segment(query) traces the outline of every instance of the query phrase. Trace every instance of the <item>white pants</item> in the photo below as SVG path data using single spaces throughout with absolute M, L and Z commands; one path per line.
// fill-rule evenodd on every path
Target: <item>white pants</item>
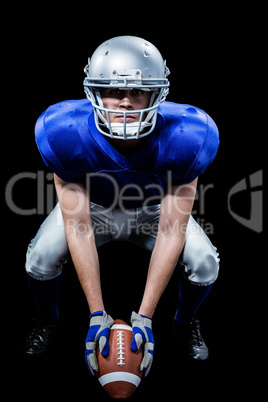
M 128 241 L 146 249 L 151 252 L 154 246 L 157 233 L 160 211 L 160 205 L 129 210 L 125 213 L 120 210 L 114 210 L 110 211 L 99 205 L 91 203 L 91 214 L 94 231 L 95 239 L 97 247 L 111 241 Z M 45 220 L 39 229 L 35 237 L 29 245 L 27 252 L 26 265 L 26 269 L 29 275 L 38 280 L 47 280 L 52 279 L 61 274 L 63 267 L 69 256 L 69 252 L 65 232 L 63 220 L 59 204 L 58 203 L 54 209 Z M 199 285 L 208 285 L 212 283 L 217 279 L 219 268 L 219 260 L 217 250 L 213 245 L 202 229 L 191 216 L 189 220 L 186 232 L 186 239 L 184 248 L 179 260 L 179 264 L 183 271 L 184 277 L 194 284 Z M 67 230 L 72 230 L 72 220 L 69 220 Z M 81 226 L 80 231 L 86 230 Z

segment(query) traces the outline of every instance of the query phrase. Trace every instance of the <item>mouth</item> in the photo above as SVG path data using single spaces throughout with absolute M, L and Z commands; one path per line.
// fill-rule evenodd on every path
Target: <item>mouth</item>
M 136 115 L 131 114 L 127 114 L 126 117 L 126 123 L 136 122 L 137 121 L 137 117 L 134 116 Z M 114 118 L 118 121 L 124 123 L 124 115 L 118 115 Z

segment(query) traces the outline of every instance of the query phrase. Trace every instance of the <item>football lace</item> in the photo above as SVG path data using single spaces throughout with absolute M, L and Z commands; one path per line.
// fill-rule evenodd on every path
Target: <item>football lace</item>
M 118 366 L 124 366 L 125 364 L 124 359 L 125 361 L 125 356 L 124 358 L 125 353 L 124 350 L 125 352 L 124 331 L 117 331 L 117 346 L 118 356 L 119 356 L 117 360 L 118 360 Z

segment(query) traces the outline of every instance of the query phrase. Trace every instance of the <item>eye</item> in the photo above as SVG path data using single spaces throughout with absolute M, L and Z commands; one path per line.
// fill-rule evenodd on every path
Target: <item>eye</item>
M 140 89 L 133 89 L 132 92 L 134 95 L 139 95 L 143 94 L 144 91 Z
M 120 95 L 120 90 L 117 88 L 112 88 L 110 89 L 106 89 L 102 91 L 102 96 L 105 97 L 116 97 Z
M 115 95 L 119 95 L 120 94 L 120 90 L 115 88 L 111 90 L 111 94 Z

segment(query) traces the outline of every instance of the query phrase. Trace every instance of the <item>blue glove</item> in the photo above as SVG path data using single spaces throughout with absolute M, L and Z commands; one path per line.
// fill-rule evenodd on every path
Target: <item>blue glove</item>
M 154 349 L 155 344 L 154 343 L 154 339 L 152 331 L 152 320 L 148 317 L 132 312 L 131 319 L 132 329 L 133 333 L 133 337 L 130 348 L 134 352 L 138 350 L 143 343 L 144 345 L 144 356 L 140 366 L 140 370 L 144 371 L 144 375 L 147 376 L 151 367 L 153 361 Z
M 85 345 L 85 360 L 89 370 L 92 375 L 98 371 L 98 366 L 97 362 L 96 355 L 97 344 L 99 344 L 100 352 L 104 357 L 108 356 L 109 352 L 109 339 L 110 329 L 114 322 L 114 320 L 104 311 L 98 311 L 90 315 L 90 321 L 89 330 L 86 338 Z

